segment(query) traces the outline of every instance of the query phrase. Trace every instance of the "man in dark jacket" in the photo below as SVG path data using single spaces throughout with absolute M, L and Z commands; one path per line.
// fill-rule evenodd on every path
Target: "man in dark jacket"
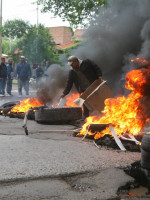
M 7 70 L 7 92 L 9 96 L 12 96 L 11 91 L 12 91 L 12 87 L 13 73 L 12 59 L 9 59 L 8 62 L 7 66 L 6 64 Z
M 70 56 L 68 59 L 68 63 L 72 68 L 69 73 L 69 74 L 66 86 L 63 92 L 62 98 L 68 94 L 72 88 L 72 87 L 74 83 L 79 93 L 80 93 L 84 92 L 96 79 L 102 79 L 102 72 L 98 65 L 89 59 L 83 60 L 78 59 L 76 56 Z M 89 116 L 89 112 L 86 106 L 84 105 L 83 104 L 84 112 L 83 114 L 85 118 Z
M 43 69 L 42 69 L 40 64 L 39 63 L 36 69 L 36 80 L 37 84 L 38 82 L 42 77 L 44 73 Z
M 5 64 L 5 58 L 1 58 L 0 71 L 0 96 L 5 96 L 5 90 L 7 78 L 7 68 Z
M 16 76 L 14 77 L 18 76 L 18 89 L 19 97 L 23 96 L 22 95 L 22 89 L 24 86 L 24 89 L 27 97 L 29 94 L 29 81 L 31 77 L 31 71 L 30 64 L 26 62 L 25 57 L 23 56 L 21 56 L 21 62 L 18 63 L 16 68 L 14 76 Z

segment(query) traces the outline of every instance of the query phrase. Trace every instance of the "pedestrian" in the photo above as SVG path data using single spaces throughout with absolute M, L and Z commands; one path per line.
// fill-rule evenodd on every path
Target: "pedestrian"
M 7 68 L 5 62 L 5 58 L 1 58 L 0 71 L 0 94 L 1 98 L 3 96 L 5 96 L 5 92 L 7 77 Z
M 96 79 L 101 79 L 102 81 L 102 72 L 100 68 L 97 64 L 92 61 L 88 59 L 82 60 L 79 59 L 75 56 L 70 56 L 68 59 L 68 63 L 72 68 L 69 73 L 67 83 L 62 95 L 61 96 L 62 98 L 66 96 L 70 91 L 72 88 L 73 84 L 75 84 L 75 86 L 77 89 L 79 93 L 83 93 Z M 89 116 L 89 111 L 85 105 L 83 103 L 83 110 L 84 108 L 83 115 L 84 119 Z
M 8 96 L 12 96 L 11 90 L 12 92 L 12 87 L 13 73 L 12 59 L 9 59 L 8 62 L 7 66 L 6 64 L 7 70 L 7 90 L 6 88 Z
M 30 64 L 27 62 L 26 61 L 24 56 L 19 57 L 21 58 L 20 62 L 17 65 L 14 76 L 17 77 L 18 77 L 18 93 L 20 98 L 22 95 L 22 88 L 24 88 L 26 96 L 30 95 L 29 94 L 29 81 L 31 77 L 31 71 Z
M 50 61 L 46 61 L 46 65 L 44 71 L 44 75 L 47 76 L 48 76 L 47 73 L 47 71 L 50 66 Z
M 38 83 L 38 82 L 42 77 L 44 73 L 43 69 L 42 69 L 40 64 L 38 64 L 36 70 L 36 83 Z

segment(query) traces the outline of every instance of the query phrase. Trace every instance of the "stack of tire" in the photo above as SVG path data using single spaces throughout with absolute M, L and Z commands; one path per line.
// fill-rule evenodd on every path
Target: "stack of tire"
M 150 134 L 146 134 L 148 135 L 144 135 L 142 140 L 141 149 L 141 164 L 142 168 L 150 170 Z

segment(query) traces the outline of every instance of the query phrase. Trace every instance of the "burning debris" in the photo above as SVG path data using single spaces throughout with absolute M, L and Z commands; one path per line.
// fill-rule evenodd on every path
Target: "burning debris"
M 8 112 L 11 113 L 17 113 L 17 114 L 21 113 L 25 113 L 32 107 L 36 107 L 44 105 L 36 98 L 30 97 L 32 98 L 28 98 L 26 99 L 21 101 Z
M 146 124 L 150 119 L 150 111 L 146 108 L 150 107 L 150 66 L 147 66 L 149 67 L 130 71 L 127 75 L 126 78 L 126 88 L 132 91 L 127 97 L 123 96 L 115 98 L 110 98 L 105 100 L 105 107 L 103 111 L 102 110 L 103 115 L 101 116 L 91 116 L 86 119 L 86 123 L 83 125 L 82 129 L 78 135 L 93 135 L 95 140 L 97 140 L 100 138 L 105 137 L 103 136 L 108 135 L 112 136 L 112 132 L 109 127 L 101 131 L 92 132 L 88 130 L 90 125 L 93 124 L 108 124 L 113 127 L 115 131 L 117 136 L 122 137 L 127 134 L 132 140 L 136 141 L 134 137 L 132 136 L 137 136 Z

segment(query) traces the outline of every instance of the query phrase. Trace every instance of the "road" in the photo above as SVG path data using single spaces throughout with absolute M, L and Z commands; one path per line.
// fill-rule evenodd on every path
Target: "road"
M 39 200 L 37 199 L 68 200 L 77 200 L 112 199 L 118 199 L 117 191 L 120 186 L 125 184 L 129 181 L 133 181 L 133 178 L 124 173 L 123 168 L 140 159 L 141 154 L 138 152 L 123 152 L 119 150 L 108 149 L 104 147 L 98 149 L 94 144 L 92 140 L 87 139 L 83 141 L 80 137 L 73 137 L 72 133 L 64 133 L 63 130 L 72 130 L 78 127 L 70 124 L 56 125 L 45 125 L 36 123 L 34 120 L 28 120 L 28 125 L 29 135 L 26 136 L 23 127 L 22 129 L 23 119 L 0 116 L 0 161 L 0 200 L 6 199 L 9 200 L 21 199 Z M 11 101 L 18 100 L 16 86 L 13 86 L 13 97 L 1 97 L 0 103 Z M 60 130 L 60 132 L 43 133 L 39 133 L 39 130 L 56 130 Z M 36 91 L 32 89 L 30 92 L 30 96 L 35 96 Z

